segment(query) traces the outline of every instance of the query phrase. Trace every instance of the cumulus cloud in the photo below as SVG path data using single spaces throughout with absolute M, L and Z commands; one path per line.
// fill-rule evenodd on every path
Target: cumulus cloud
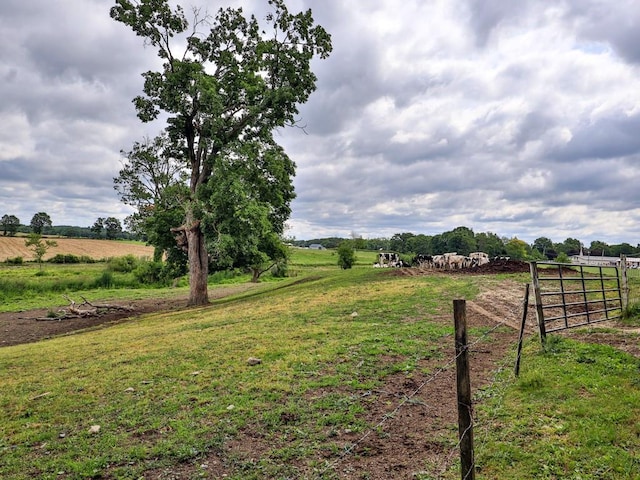
M 354 231 L 369 237 L 405 232 L 435 234 L 461 225 L 531 241 L 542 235 L 560 242 L 569 235 L 584 240 L 638 243 L 640 208 L 637 187 L 640 177 L 640 28 L 640 11 L 632 0 L 611 3 L 598 0 L 553 2 L 545 0 L 507 1 L 437 0 L 433 2 L 387 0 L 331 2 L 287 0 L 290 10 L 313 9 L 314 18 L 332 34 L 334 50 L 329 59 L 313 61 L 319 84 L 307 104 L 300 107 L 300 128 L 280 130 L 276 135 L 298 167 L 290 233 L 298 238 L 348 236 Z M 119 168 L 120 150 L 157 131 L 159 124 L 144 125 L 136 118 L 131 99 L 142 91 L 141 72 L 159 67 L 155 52 L 125 27 L 109 19 L 110 0 L 69 0 L 62 2 L 6 0 L 0 6 L 0 122 L 0 204 L 27 223 L 34 212 L 46 210 L 56 224 L 90 225 L 99 216 L 124 216 L 130 213 L 116 198 L 112 180 Z M 227 3 L 264 18 L 266 3 L 231 0 Z

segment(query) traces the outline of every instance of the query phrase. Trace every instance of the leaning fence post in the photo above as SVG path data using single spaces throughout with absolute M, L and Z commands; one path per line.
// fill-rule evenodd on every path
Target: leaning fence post
M 528 310 L 529 296 L 530 284 L 526 284 L 524 299 L 523 300 L 523 310 L 518 342 L 516 360 L 514 371 L 516 377 L 519 376 L 520 363 L 523 341 L 525 327 Z
M 461 480 L 475 480 L 475 474 L 473 436 L 473 426 L 471 393 L 469 369 L 466 324 L 466 300 L 453 300 L 455 332 L 455 342 L 457 377 L 457 392 L 459 435 L 461 466 Z

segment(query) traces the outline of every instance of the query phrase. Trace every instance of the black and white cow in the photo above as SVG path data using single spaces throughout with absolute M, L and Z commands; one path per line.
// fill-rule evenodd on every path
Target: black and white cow
M 403 266 L 403 262 L 401 262 L 400 257 L 398 253 L 382 253 L 382 252 L 378 254 L 378 262 L 373 266 L 382 267 L 399 267 Z
M 417 254 L 412 260 L 412 265 L 416 267 L 427 268 L 432 268 L 433 266 L 433 256 L 431 255 L 421 254 Z

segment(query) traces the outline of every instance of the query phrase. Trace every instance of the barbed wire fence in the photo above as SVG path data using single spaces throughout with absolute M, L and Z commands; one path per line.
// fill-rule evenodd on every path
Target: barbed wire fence
M 320 468 L 312 478 L 319 480 L 336 468 L 350 455 L 354 454 L 361 445 L 374 433 L 378 432 L 391 422 L 404 407 L 412 403 L 418 394 L 426 394 L 429 386 L 442 375 L 454 368 L 459 357 L 464 353 L 465 349 L 461 349 L 459 353 L 450 358 L 414 389 L 400 400 L 393 410 L 383 415 L 377 423 L 371 426 L 355 441 L 346 445 L 338 456 L 331 461 L 327 461 L 324 467 Z M 436 475 L 436 478 L 445 478 L 446 472 L 455 465 L 460 455 L 460 446 L 466 435 L 470 434 L 473 428 L 479 427 L 480 436 L 486 443 L 489 439 L 491 425 L 495 422 L 497 414 L 495 410 L 491 418 L 479 422 L 473 409 L 471 409 L 472 420 L 470 425 L 459 435 L 453 447 L 445 454 L 441 456 L 441 461 L 434 465 L 432 475 Z M 517 348 L 516 341 L 514 344 L 494 370 L 492 384 L 500 386 L 498 394 L 509 386 L 507 382 L 498 382 L 499 378 L 512 368 L 515 357 L 521 354 Z M 508 324 L 498 322 L 480 335 L 472 342 L 466 344 L 466 351 L 473 352 L 476 347 L 483 342 L 490 341 L 491 336 L 496 330 Z M 476 467 L 474 463 L 462 480 L 468 480 Z

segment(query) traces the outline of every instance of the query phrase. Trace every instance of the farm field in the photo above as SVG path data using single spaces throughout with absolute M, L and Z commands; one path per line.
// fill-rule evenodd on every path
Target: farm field
M 457 275 L 369 268 L 369 253 L 363 254 L 356 269 L 339 271 L 333 252 L 300 252 L 292 258 L 293 277 L 242 288 L 244 284 L 211 285 L 212 301 L 209 307 L 188 309 L 164 301 L 171 290 L 157 290 L 159 312 L 147 311 L 106 328 L 90 328 L 37 342 L 0 348 L 0 478 L 287 479 L 459 479 L 458 467 L 452 299 L 466 298 L 476 427 L 477 478 L 506 478 L 637 479 L 640 447 L 640 351 L 638 334 L 615 325 L 554 337 L 545 351 L 539 346 L 530 316 L 519 380 L 512 373 L 523 289 L 527 274 Z M 121 292 L 107 292 L 116 302 Z
M 44 261 L 58 254 L 69 254 L 77 256 L 87 256 L 95 260 L 101 260 L 112 257 L 123 256 L 130 254 L 139 257 L 153 257 L 153 247 L 147 245 L 142 242 L 121 241 L 94 239 L 53 238 L 57 243 L 58 247 L 51 247 L 44 257 Z M 33 260 L 33 253 L 25 244 L 26 237 L 8 237 L 0 236 L 0 263 L 10 258 L 21 257 L 26 261 Z

